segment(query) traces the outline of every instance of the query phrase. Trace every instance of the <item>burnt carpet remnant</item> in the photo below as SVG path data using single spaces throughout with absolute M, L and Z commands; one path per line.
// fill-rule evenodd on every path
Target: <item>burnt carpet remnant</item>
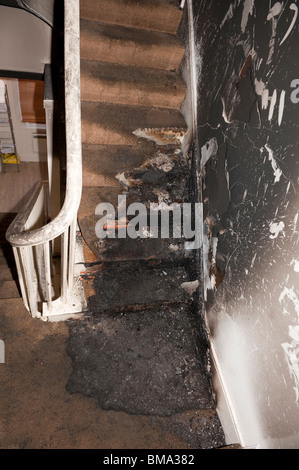
M 99 259 L 86 270 L 93 276 L 93 289 L 89 299 L 89 313 L 81 321 L 69 322 L 69 335 L 68 352 L 72 359 L 73 371 L 66 389 L 71 393 L 80 393 L 97 399 L 100 408 L 130 413 L 163 417 L 193 410 L 215 410 L 215 400 L 211 384 L 207 341 L 194 311 L 200 296 L 201 285 L 199 280 L 197 250 L 185 250 L 181 240 L 171 239 L 129 239 L 107 238 L 95 241 L 94 246 Z M 123 172 L 121 180 L 128 201 L 139 201 L 148 206 L 152 202 L 160 204 L 182 203 L 190 200 L 189 164 L 179 148 L 180 143 L 166 145 L 158 144 L 152 158 L 138 168 Z M 221 435 L 221 427 L 218 421 L 218 428 Z
M 89 311 L 80 321 L 69 322 L 68 353 L 72 360 L 72 373 L 67 384 L 68 393 L 79 393 L 96 399 L 100 408 L 166 420 L 163 424 L 194 448 L 214 448 L 225 444 L 225 439 L 217 413 L 210 372 L 208 343 L 197 307 L 201 299 L 201 284 L 199 270 L 198 250 L 184 250 L 184 239 L 168 238 L 114 238 L 96 239 L 92 231 L 96 223 L 96 218 L 90 218 L 90 246 L 98 259 L 86 267 L 86 281 L 93 277 L 92 288 L 88 299 Z M 164 205 L 175 203 L 181 204 L 192 200 L 192 193 L 189 157 L 183 155 L 180 141 L 175 142 L 157 142 L 151 157 L 140 166 L 123 172 L 117 176 L 122 186 L 122 194 L 126 194 L 128 203 L 141 202 L 147 207 L 152 203 Z M 119 223 L 116 213 L 115 226 Z
M 83 321 L 70 323 L 70 338 L 68 349 L 73 361 L 73 372 L 67 386 L 68 391 L 72 393 L 80 393 L 96 398 L 100 407 L 135 414 L 165 416 L 192 409 L 209 409 L 214 407 L 211 388 L 202 359 L 202 353 L 198 350 L 188 313 L 188 307 L 183 305 L 166 308 L 116 314 L 106 313 L 87 316 Z
M 100 260 L 89 267 L 93 277 L 93 294 L 89 298 L 89 313 L 81 321 L 69 322 L 69 333 L 68 352 L 72 359 L 73 371 L 66 388 L 71 393 L 80 393 L 97 399 L 99 407 L 128 413 L 164 417 L 173 417 L 174 421 L 168 425 L 177 428 L 180 417 L 174 418 L 176 414 L 190 411 L 215 410 L 215 400 L 211 384 L 207 342 L 195 308 L 200 297 L 201 284 L 199 280 L 197 251 L 185 250 L 178 239 L 116 239 L 106 238 L 96 245 Z M 189 200 L 189 186 L 188 165 L 178 147 L 171 145 L 167 147 L 158 147 L 154 157 L 140 167 L 123 173 L 124 190 L 129 201 L 140 200 L 146 205 L 153 201 L 160 203 L 184 202 Z M 223 441 L 223 436 L 219 421 L 212 421 Z M 201 424 L 211 428 L 211 420 L 206 420 Z M 220 440 L 214 439 L 212 446 Z
M 92 263 L 86 271 L 93 276 L 93 286 L 89 301 L 89 313 L 81 321 L 69 322 L 68 352 L 72 360 L 72 373 L 67 385 L 68 393 L 78 393 L 95 398 L 100 408 L 167 419 L 166 426 L 185 439 L 191 446 L 208 448 L 224 445 L 224 436 L 216 411 L 216 407 L 209 370 L 208 344 L 196 307 L 200 299 L 201 286 L 198 270 L 198 252 L 194 250 L 185 250 L 183 240 L 173 238 L 165 239 L 157 238 L 127 239 L 107 238 L 93 241 L 93 250 L 98 256 L 98 261 Z M 179 142 L 158 143 L 152 157 L 139 167 L 127 170 L 118 176 L 129 202 L 141 202 L 148 208 L 150 203 L 166 204 L 190 202 L 191 196 L 189 163 L 182 153 Z

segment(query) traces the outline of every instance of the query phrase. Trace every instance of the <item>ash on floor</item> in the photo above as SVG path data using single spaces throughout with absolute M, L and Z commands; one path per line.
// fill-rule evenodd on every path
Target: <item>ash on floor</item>
M 101 408 L 136 414 L 159 416 L 168 416 L 191 409 L 211 409 L 215 408 L 210 382 L 206 369 L 206 350 L 199 348 L 195 340 L 195 335 L 189 316 L 187 305 L 179 304 L 173 307 L 111 314 L 105 313 L 87 316 L 79 321 L 69 322 L 69 331 L 68 352 L 72 359 L 72 374 L 67 385 L 67 390 L 71 393 L 79 393 L 96 398 Z

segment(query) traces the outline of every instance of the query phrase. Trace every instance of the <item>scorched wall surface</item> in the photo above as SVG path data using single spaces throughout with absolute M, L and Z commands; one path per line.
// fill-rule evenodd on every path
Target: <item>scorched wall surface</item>
M 232 406 L 243 446 L 265 448 L 299 448 L 299 302 L 298 198 L 299 180 L 298 165 L 299 69 L 298 48 L 299 34 L 298 3 L 290 1 L 278 2 L 249 0 L 221 1 L 193 1 L 197 81 L 198 128 L 197 132 L 200 163 L 202 171 L 202 196 L 204 204 L 204 259 L 205 293 L 207 318 L 220 367 Z

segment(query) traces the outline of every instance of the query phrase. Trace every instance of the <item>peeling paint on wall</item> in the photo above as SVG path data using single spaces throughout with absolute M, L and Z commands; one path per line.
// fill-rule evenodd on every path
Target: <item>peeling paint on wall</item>
M 269 448 L 277 445 L 298 448 L 299 347 L 298 286 L 299 259 L 298 166 L 299 151 L 298 136 L 298 116 L 299 106 L 294 89 L 299 81 L 299 60 L 297 49 L 299 37 L 298 20 L 298 2 L 256 2 L 252 0 L 206 1 L 193 2 L 195 41 L 201 44 L 200 58 L 202 72 L 198 86 L 198 131 L 199 167 L 202 184 L 203 212 L 203 293 L 208 323 L 218 356 L 226 376 L 244 445 L 254 445 Z M 252 345 L 238 363 L 231 354 L 229 341 L 223 341 L 222 330 L 235 324 L 245 343 Z M 247 384 L 241 397 L 230 367 L 235 368 L 235 373 Z M 246 413 L 255 416 L 253 427 L 247 430 L 248 422 L 242 408 L 248 398 Z M 246 354 L 250 355 L 253 368 L 247 361 Z
M 297 259 L 293 259 L 291 263 L 291 266 L 294 266 L 294 271 L 298 273 L 299 273 L 299 260 Z
M 288 37 L 295 25 L 298 15 L 298 6 L 294 3 L 292 3 L 289 8 L 290 8 L 290 10 L 294 11 L 294 15 L 291 22 L 289 27 L 285 35 L 281 41 L 280 44 L 281 46 Z
M 266 144 L 265 147 L 268 153 L 268 157 L 272 167 L 274 176 L 274 183 L 275 183 L 279 182 L 282 174 L 282 172 L 278 165 L 276 160 L 274 156 L 273 150 L 270 148 L 268 144 Z M 263 148 L 261 148 L 261 151 L 263 151 Z
M 269 238 L 273 239 L 277 238 L 280 233 L 282 233 L 284 236 L 284 231 L 285 226 L 284 222 L 280 221 L 282 222 L 276 223 L 271 223 L 269 230 L 270 230 L 271 234 L 269 237 Z
M 217 155 L 218 147 L 217 140 L 215 137 L 211 139 L 203 146 L 202 145 L 201 152 L 200 169 L 202 170 L 210 158 L 218 156 Z
M 245 0 L 244 3 L 243 7 L 243 11 L 241 25 L 241 30 L 244 34 L 246 28 L 249 17 L 249 15 L 253 15 L 254 0 Z

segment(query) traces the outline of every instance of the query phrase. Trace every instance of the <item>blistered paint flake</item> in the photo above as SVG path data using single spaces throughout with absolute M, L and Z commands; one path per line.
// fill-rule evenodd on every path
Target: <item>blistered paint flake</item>
M 280 221 L 279 223 L 271 223 L 270 227 L 269 228 L 271 234 L 268 238 L 275 239 L 279 236 L 280 232 L 284 237 L 285 235 L 284 230 L 285 226 L 284 222 Z
M 279 182 L 282 175 L 282 171 L 279 166 L 274 156 L 274 152 L 273 151 L 267 143 L 265 146 L 265 148 L 268 153 L 268 158 L 271 164 L 273 170 L 274 178 L 274 183 L 275 183 Z M 261 152 L 262 151 L 265 149 L 261 148 Z
M 144 138 L 150 140 L 154 142 L 158 145 L 168 145 L 175 144 L 173 145 L 182 144 L 183 140 L 187 133 L 184 129 L 171 129 L 151 128 L 147 128 L 143 129 L 139 128 L 132 133 L 139 138 Z

